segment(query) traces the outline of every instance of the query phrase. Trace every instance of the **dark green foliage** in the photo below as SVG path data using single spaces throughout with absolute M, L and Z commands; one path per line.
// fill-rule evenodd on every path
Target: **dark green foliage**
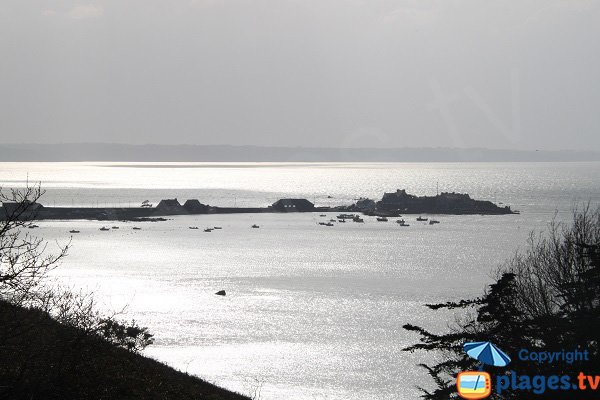
M 512 361 L 508 368 L 484 367 L 493 375 L 507 374 L 509 370 L 515 371 L 520 375 L 570 375 L 574 383 L 579 372 L 600 374 L 600 357 L 598 345 L 600 334 L 600 208 L 592 213 L 587 207 L 583 211 L 575 212 L 573 224 L 569 226 L 552 223 L 548 235 L 539 237 L 532 236 L 525 252 L 517 254 L 500 269 L 498 279 L 481 298 L 427 306 L 431 309 L 455 309 L 464 311 L 465 317 L 451 328 L 450 332 L 435 334 L 417 326 L 405 325 L 406 330 L 418 333 L 421 337 L 420 342 L 404 350 L 409 351 L 423 350 L 434 352 L 446 360 L 432 365 L 422 365 L 433 379 L 435 386 L 432 390 L 422 389 L 422 399 L 435 400 L 458 398 L 455 385 L 455 378 L 458 372 L 478 369 L 477 361 L 470 358 L 463 352 L 463 343 L 477 341 L 490 341 L 496 344 L 511 356 Z M 540 364 L 518 360 L 518 352 L 522 349 L 533 351 L 558 351 L 589 350 L 590 361 L 569 363 Z M 536 394 L 534 398 L 547 399 L 598 399 L 598 392 L 590 391 L 584 392 L 558 391 L 549 390 L 542 394 Z M 503 392 L 502 397 L 494 393 L 489 399 L 523 399 L 532 393 L 525 391 Z
M 133 352 L 139 352 L 149 345 L 153 343 L 153 335 L 149 333 L 147 328 L 138 326 L 133 320 L 131 325 L 127 326 L 111 318 L 104 318 L 99 321 L 98 328 L 98 333 L 109 342 Z

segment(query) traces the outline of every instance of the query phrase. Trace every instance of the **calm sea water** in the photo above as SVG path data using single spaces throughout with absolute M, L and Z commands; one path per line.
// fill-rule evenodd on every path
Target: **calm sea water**
M 442 223 L 431 227 L 407 217 L 410 227 L 402 228 L 367 217 L 364 224 L 346 223 L 324 228 L 316 223 L 325 219 L 316 214 L 266 214 L 179 216 L 161 223 L 136 223 L 142 230 L 132 231 L 133 223 L 118 222 L 119 229 L 104 233 L 98 230 L 104 223 L 93 221 L 44 221 L 35 233 L 52 241 L 67 242 L 70 228 L 82 231 L 74 236 L 69 257 L 55 273 L 57 279 L 73 287 L 96 291 L 101 306 L 113 310 L 127 307 L 125 316 L 151 328 L 157 341 L 145 354 L 222 386 L 248 394 L 261 387 L 261 399 L 414 399 L 418 396 L 417 385 L 430 386 L 426 374 L 414 365 L 431 359 L 429 354 L 405 353 L 401 349 L 418 339 L 400 328 L 406 322 L 442 330 L 454 316 L 428 311 L 423 304 L 478 295 L 492 281 L 494 269 L 524 243 L 531 229 L 543 229 L 552 218 L 567 220 L 574 205 L 589 201 L 600 205 L 600 163 L 302 164 L 176 164 L 0 163 L 0 185 L 13 187 L 40 180 L 47 192 L 41 203 L 49 205 L 137 205 L 147 199 L 155 203 L 162 198 L 199 198 L 202 202 L 222 206 L 263 206 L 281 197 L 307 197 L 318 205 L 343 204 L 362 196 L 380 198 L 383 192 L 403 188 L 418 195 L 435 194 L 436 190 L 466 192 L 476 198 L 501 202 L 521 211 L 521 215 L 493 216 L 436 216 Z M 222 230 L 207 233 L 187 227 L 223 226 Z M 219 289 L 226 289 L 227 297 L 213 295 Z M 261 229 L 250 228 L 255 222 Z

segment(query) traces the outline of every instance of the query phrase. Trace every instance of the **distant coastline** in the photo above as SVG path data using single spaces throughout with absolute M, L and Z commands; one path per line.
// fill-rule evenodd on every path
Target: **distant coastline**
M 60 144 L 0 144 L 0 162 L 551 162 L 600 161 L 600 151 L 566 150 L 562 151 L 526 150 L 503 150 L 480 148 L 453 148 L 443 147 L 421 148 L 339 148 L 226 145 L 164 145 L 142 144 L 138 145 L 106 143 L 64 143 Z

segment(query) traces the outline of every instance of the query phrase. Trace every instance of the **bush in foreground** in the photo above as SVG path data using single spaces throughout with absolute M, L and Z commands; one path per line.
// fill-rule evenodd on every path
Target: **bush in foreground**
M 458 398 L 455 385 L 455 377 L 460 371 L 477 370 L 479 364 L 463 352 L 464 342 L 492 341 L 513 357 L 508 368 L 485 367 L 491 374 L 511 376 L 509 371 L 515 371 L 520 375 L 536 376 L 569 375 L 575 384 L 580 371 L 593 375 L 600 375 L 599 345 L 600 333 L 600 208 L 592 210 L 587 207 L 580 211 L 575 211 L 571 225 L 553 222 L 545 235 L 531 235 L 525 251 L 518 253 L 499 269 L 497 280 L 482 297 L 441 304 L 427 305 L 430 309 L 462 310 L 462 317 L 446 333 L 436 334 L 415 325 L 405 325 L 404 329 L 420 334 L 420 342 L 404 350 L 409 351 L 423 350 L 432 352 L 444 361 L 425 366 L 435 384 L 434 390 L 421 389 L 423 399 L 433 400 Z M 528 396 L 543 399 L 597 399 L 600 387 L 595 391 L 547 390 L 543 393 L 535 393 L 533 386 L 530 391 L 518 390 L 492 394 L 491 399 L 522 399 Z M 519 360 L 518 353 L 522 348 L 531 351 L 559 351 L 588 350 L 590 361 L 564 362 L 541 364 Z

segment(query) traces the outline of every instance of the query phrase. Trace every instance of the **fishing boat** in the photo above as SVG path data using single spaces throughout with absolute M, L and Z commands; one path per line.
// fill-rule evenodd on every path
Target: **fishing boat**
M 429 221 L 429 225 L 439 224 L 440 222 L 436 220 L 432 219 Z
M 377 217 L 377 219 L 376 217 L 377 221 L 382 222 L 387 222 L 388 220 L 388 218 L 384 216 L 380 217 Z
M 353 221 L 358 223 L 362 223 L 364 222 L 364 218 L 363 220 L 362 218 L 358 216 L 354 216 L 353 219 Z
M 213 229 L 211 228 L 208 228 L 204 229 L 204 232 L 212 232 Z
M 256 229 L 259 228 L 260 228 L 260 226 L 255 224 L 254 223 L 251 227 Z
M 139 227 L 134 227 L 131 229 L 136 230 L 141 230 L 141 228 Z
M 222 229 L 222 227 L 218 226 L 214 226 L 213 229 L 218 230 Z
M 200 229 L 196 226 L 190 226 L 189 229 L 194 230 Z
M 119 227 L 117 226 L 113 226 L 112 229 L 119 229 Z
M 428 219 L 428 218 L 420 216 L 416 218 L 416 220 L 421 222 L 429 220 Z
M 80 231 L 78 230 L 70 230 L 69 233 L 73 234 L 80 233 Z
M 323 225 L 327 226 L 333 226 L 335 225 L 331 222 L 329 222 Z
M 109 231 L 110 229 L 106 227 L 102 226 L 104 227 L 102 227 L 98 230 L 103 231 Z

